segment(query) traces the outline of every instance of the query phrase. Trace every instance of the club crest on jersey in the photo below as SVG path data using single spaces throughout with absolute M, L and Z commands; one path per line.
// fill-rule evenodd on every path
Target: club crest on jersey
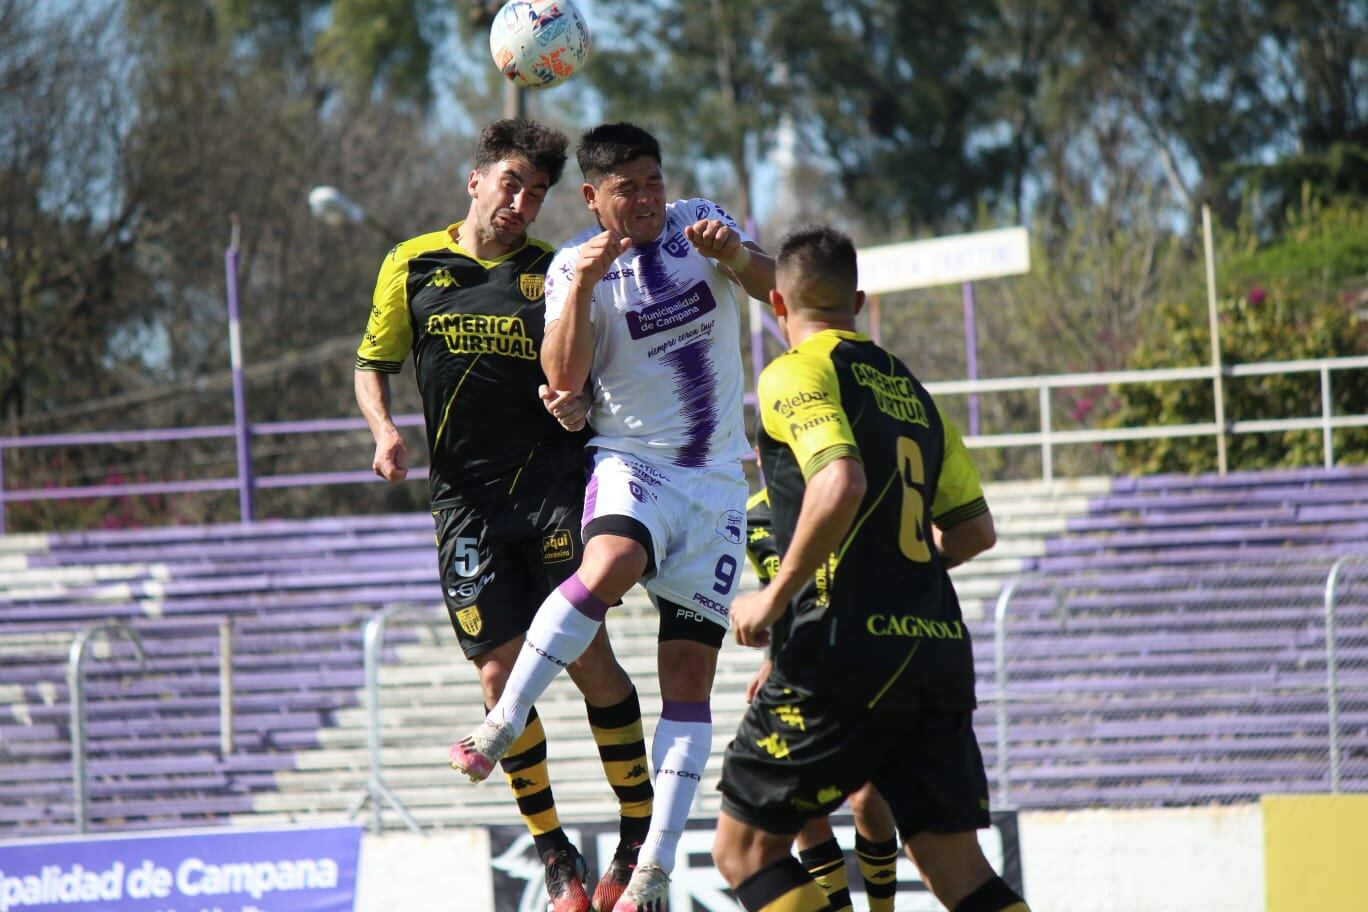
M 726 512 L 720 516 L 715 528 L 718 535 L 734 544 L 740 544 L 743 540 L 746 527 L 745 515 L 739 511 L 732 510 Z
M 461 630 L 470 636 L 476 636 L 482 631 L 483 621 L 478 605 L 473 605 L 456 611 L 456 618 Z
M 531 302 L 543 297 L 544 292 L 545 274 L 522 274 L 519 279 L 519 288 L 524 297 Z
M 662 245 L 664 250 L 672 257 L 676 259 L 684 258 L 692 247 L 682 232 L 673 234 Z
M 558 563 L 571 559 L 574 555 L 574 539 L 568 530 L 560 529 L 544 537 L 542 543 L 542 560 L 544 564 Z

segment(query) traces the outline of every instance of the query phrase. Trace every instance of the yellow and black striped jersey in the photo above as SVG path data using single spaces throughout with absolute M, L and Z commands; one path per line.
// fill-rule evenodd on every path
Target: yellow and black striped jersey
M 776 538 L 781 556 L 790 545 L 808 479 L 836 458 L 851 457 L 862 462 L 869 487 L 847 537 L 796 598 L 790 642 L 780 654 L 777 666 L 791 676 L 813 673 L 813 660 L 847 662 L 841 673 L 854 689 L 889 690 L 900 698 L 947 708 L 973 706 L 972 652 L 955 592 L 932 538 L 932 522 L 944 529 L 988 511 L 977 473 L 959 435 L 912 373 L 896 358 L 859 333 L 829 330 L 817 333 L 767 366 L 759 381 L 760 426 L 758 437 Z
M 581 469 L 588 432 L 566 433 L 546 411 L 536 392 L 545 379 L 539 358 L 544 329 L 544 275 L 555 249 L 536 238 L 497 260 L 480 260 L 455 243 L 460 222 L 442 230 L 415 237 L 392 248 L 380 269 L 366 331 L 357 353 L 356 369 L 396 374 L 411 352 L 424 409 L 430 460 L 430 487 L 433 506 L 481 501 Z

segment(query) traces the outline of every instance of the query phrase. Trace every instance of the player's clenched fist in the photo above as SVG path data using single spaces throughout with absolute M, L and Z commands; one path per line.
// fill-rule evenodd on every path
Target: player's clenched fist
M 605 230 L 581 245 L 576 266 L 578 277 L 591 287 L 604 277 L 618 256 L 631 246 L 631 240 L 611 230 Z
M 742 245 L 740 236 L 736 230 L 720 220 L 701 220 L 685 228 L 685 234 L 690 243 L 701 253 L 736 271 L 743 270 L 750 257 L 749 250 Z

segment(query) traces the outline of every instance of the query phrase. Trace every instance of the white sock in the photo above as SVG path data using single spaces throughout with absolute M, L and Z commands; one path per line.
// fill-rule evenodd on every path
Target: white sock
M 709 702 L 694 703 L 665 700 L 662 714 L 655 730 L 652 747 L 652 760 L 655 773 L 655 797 L 651 824 L 639 855 L 640 860 L 655 862 L 668 873 L 673 870 L 678 842 L 683 831 L 711 749 L 712 729 Z
M 601 627 L 608 606 L 590 592 L 576 576 L 572 576 L 551 592 L 538 610 L 526 635 L 525 643 L 511 671 L 501 696 L 489 714 L 493 718 L 512 724 L 517 736 L 523 732 L 532 706 L 558 674 L 585 651 Z

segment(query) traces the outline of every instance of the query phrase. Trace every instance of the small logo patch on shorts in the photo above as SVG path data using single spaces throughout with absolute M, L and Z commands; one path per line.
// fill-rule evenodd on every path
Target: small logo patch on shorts
M 722 514 L 717 523 L 716 528 L 717 534 L 734 544 L 740 544 L 743 540 L 746 527 L 745 515 L 739 511 L 731 510 Z
M 473 605 L 456 611 L 456 617 L 460 628 L 469 636 L 477 636 L 482 630 L 483 624 L 482 617 L 478 605 Z
M 560 529 L 544 537 L 542 544 L 542 563 L 547 564 L 563 562 L 574 558 L 574 539 L 569 530 Z

